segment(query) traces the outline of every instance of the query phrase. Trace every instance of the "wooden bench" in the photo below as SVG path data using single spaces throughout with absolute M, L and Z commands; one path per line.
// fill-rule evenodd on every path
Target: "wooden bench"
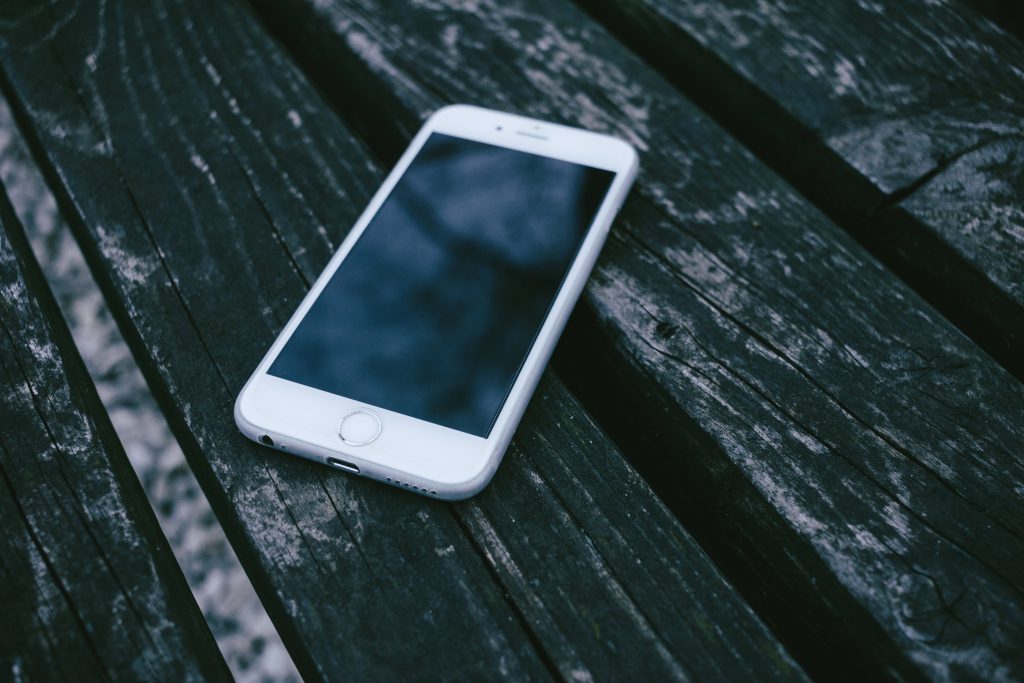
M 640 146 L 645 167 L 632 201 L 625 206 L 565 346 L 577 390 L 634 461 L 812 671 L 834 674 L 837 661 L 864 675 L 939 676 L 961 667 L 983 678 L 996 676 L 1010 660 L 1021 666 L 1024 619 L 1021 484 L 1024 447 L 1024 395 L 1021 385 L 794 191 L 575 7 L 557 1 L 450 3 L 394 8 L 383 2 L 255 2 L 345 113 L 362 117 L 368 139 L 400 138 L 381 150 L 397 149 L 423 113 L 446 101 L 470 101 L 612 130 Z
M 1024 390 L 1018 378 L 1014 280 L 1021 253 L 990 250 L 976 259 L 951 218 L 942 222 L 913 203 L 956 164 L 925 163 L 905 194 L 884 168 L 865 170 L 828 145 L 830 129 L 805 120 L 777 83 L 785 50 L 745 71 L 714 32 L 681 20 L 689 4 L 581 2 L 593 15 L 564 0 L 480 0 L 476 3 L 279 0 L 110 4 L 65 0 L 42 12 L 30 6 L 0 9 L 0 56 L 5 92 L 140 364 L 226 531 L 300 670 L 306 678 L 802 678 L 801 668 L 824 678 L 993 679 L 1024 676 Z M 234 396 L 423 117 L 442 104 L 466 101 L 615 132 L 641 148 L 643 173 L 495 483 L 479 497 L 459 505 L 427 500 L 268 452 L 243 440 L 230 419 Z M 926 18 L 964 32 L 1007 61 L 1022 51 L 1019 43 L 954 6 Z M 834 30 L 835 19 L 809 2 L 800 30 L 839 54 L 860 25 Z M 990 93 L 1006 72 L 990 58 L 975 99 L 1000 116 L 1021 100 Z M 893 242 L 867 238 L 844 212 L 865 209 L 879 225 L 892 214 Z M 927 236 L 949 260 L 921 262 L 898 241 L 908 234 Z M 876 86 L 930 77 L 922 69 L 886 72 L 880 63 Z M 799 91 L 825 108 L 833 81 L 810 80 Z M 925 15 L 912 8 L 889 18 L 894 31 L 917 29 Z M 785 132 L 799 129 L 809 149 L 785 158 Z M 970 316 L 966 300 L 988 312 L 1006 294 L 1008 317 Z M 758 32 L 745 38 L 769 55 L 780 51 L 778 40 Z M 734 138 L 687 98 L 694 97 L 733 129 L 753 129 Z M 609 33 L 600 18 L 668 79 Z M 838 109 L 833 126 L 850 125 L 851 111 Z M 979 196 L 964 184 L 956 201 L 969 203 Z M 1014 222 L 1014 198 L 996 206 Z M 774 118 L 754 124 L 762 107 Z
M 583 3 L 599 14 L 667 77 L 724 121 L 735 134 L 776 168 L 1014 374 L 1024 380 L 1024 235 L 1019 231 L 1024 215 L 1024 44 L 955 2 L 937 7 L 926 0 L 890 0 L 868 3 L 824 3 L 811 0 L 783 3 L 733 2 L 712 13 L 698 0 L 587 0 Z
M 329 109 L 255 20 L 237 3 L 188 2 L 163 8 L 113 6 L 98 26 L 98 12 L 80 7 L 62 30 L 43 40 L 46 23 L 29 11 L 13 22 L 3 60 L 9 88 L 57 194 L 194 469 L 303 676 L 313 679 L 415 677 L 570 678 L 639 676 L 656 679 L 702 677 L 802 679 L 799 668 L 555 377 L 545 379 L 499 476 L 486 494 L 459 506 L 432 501 L 275 454 L 243 439 L 231 421 L 233 397 L 381 178 L 383 169 Z M 61 112 L 44 125 L 33 112 Z
M 210 681 L 231 677 L 92 385 L 5 194 L 0 189 L 0 379 L 0 605 L 0 677 L 4 680 L 113 680 Z

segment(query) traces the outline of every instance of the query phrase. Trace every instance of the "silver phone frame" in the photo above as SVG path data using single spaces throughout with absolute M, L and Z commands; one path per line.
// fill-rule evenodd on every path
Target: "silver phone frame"
M 246 437 L 286 452 L 330 465 L 329 459 L 343 460 L 361 475 L 431 496 L 454 500 L 468 498 L 484 488 L 496 470 L 600 252 L 609 229 L 639 170 L 636 149 L 618 138 L 468 105 L 451 105 L 435 112 L 419 131 L 240 392 L 234 407 L 235 422 Z M 430 135 L 437 132 L 613 171 L 615 175 L 572 264 L 487 438 L 478 437 L 276 377 L 265 373 L 337 268 L 341 264 Z M 380 439 L 364 446 L 349 447 L 337 436 L 337 422 L 349 411 L 365 408 L 379 415 L 384 425 Z

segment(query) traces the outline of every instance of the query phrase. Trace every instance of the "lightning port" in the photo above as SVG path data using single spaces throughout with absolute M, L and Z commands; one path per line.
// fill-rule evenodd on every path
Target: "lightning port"
M 360 471 L 358 466 L 353 463 L 332 457 L 328 457 L 327 462 L 330 466 L 353 473 L 359 473 Z

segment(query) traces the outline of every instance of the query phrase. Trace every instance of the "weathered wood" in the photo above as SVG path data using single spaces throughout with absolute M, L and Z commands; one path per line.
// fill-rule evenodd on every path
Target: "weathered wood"
M 711 8 L 700 0 L 586 0 L 582 1 L 755 150 L 1019 378 L 1024 373 L 1024 45 L 959 3 L 924 0 L 882 0 L 877 3 L 743 0 Z
M 881 675 L 905 679 L 1000 678 L 1024 673 L 1024 551 L 1021 497 L 1024 490 L 1024 392 L 1019 384 L 842 231 L 571 5 L 549 0 L 427 1 L 399 8 L 383 1 L 258 1 L 254 3 L 347 115 L 361 119 L 361 128 L 384 156 L 399 148 L 423 115 L 444 102 L 468 101 L 618 133 L 641 147 L 642 171 L 635 196 L 626 204 L 590 286 L 561 368 L 578 367 L 576 383 L 650 480 L 746 590 L 747 594 L 814 671 L 833 676 Z
M 0 678 L 7 680 L 107 680 L 184 681 L 230 680 L 230 675 L 80 359 L 5 194 L 0 189 L 0 415 L 0 605 Z
M 965 0 L 966 3 L 987 16 L 1004 29 L 1013 33 L 1020 39 L 1024 39 L 1024 5 L 1017 0 Z
M 231 416 L 233 398 L 381 179 L 381 170 L 252 16 L 236 2 L 181 1 L 157 3 L 54 2 L 42 13 L 31 3 L 0 9 L 0 57 L 6 86 L 33 146 L 142 367 L 242 561 L 304 676 L 311 679 L 565 679 L 803 678 L 798 668 L 556 379 L 545 380 L 494 483 L 479 497 L 457 506 L 429 500 L 256 447 L 236 432 Z

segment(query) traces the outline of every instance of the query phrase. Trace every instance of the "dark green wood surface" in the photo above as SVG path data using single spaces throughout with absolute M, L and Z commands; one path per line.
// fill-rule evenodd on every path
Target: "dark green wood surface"
M 633 141 L 641 150 L 643 174 L 622 213 L 566 341 L 562 363 L 590 406 L 652 482 L 813 672 L 829 676 L 948 680 L 1024 676 L 1024 556 L 1022 498 L 1024 487 L 1024 393 L 1020 384 L 853 240 L 572 5 L 560 2 L 434 0 L 401 7 L 385 2 L 256 0 L 255 4 L 349 120 L 388 158 L 397 153 L 426 113 L 447 102 L 467 101 L 613 132 Z
M 980 12 L 988 17 L 994 22 L 1006 30 L 1014 34 L 1024 41 L 1024 4 L 1016 0 L 965 0 L 966 4 L 973 7 Z
M 742 0 L 711 7 L 700 0 L 582 0 L 670 79 L 699 100 L 748 145 L 780 171 L 1018 377 L 1024 379 L 1024 44 L 958 2 L 899 0 L 820 2 L 816 0 Z
M 0 191 L 0 484 L 0 681 L 83 680 L 198 681 L 231 680 L 228 671 L 81 361 L 4 192 Z
M 354 138 L 250 13 L 236 2 L 111 3 L 66 1 L 40 8 L 34 3 L 7 3 L 0 10 L 0 60 L 4 85 L 38 159 L 148 380 L 248 573 L 306 679 L 645 679 L 802 679 L 799 668 L 555 377 L 546 377 L 492 486 L 474 500 L 453 506 L 329 470 L 252 445 L 236 431 L 231 414 L 234 397 L 382 177 L 380 165 Z

